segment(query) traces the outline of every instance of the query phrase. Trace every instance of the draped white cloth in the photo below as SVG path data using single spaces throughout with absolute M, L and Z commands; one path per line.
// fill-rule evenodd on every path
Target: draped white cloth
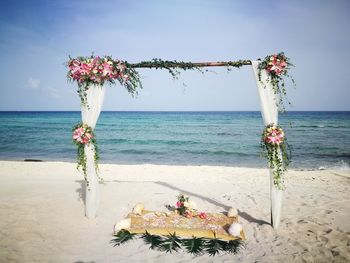
M 275 95 L 270 81 L 269 83 L 269 76 L 265 70 L 261 71 L 261 80 L 259 80 L 258 69 L 260 61 L 252 61 L 252 65 L 254 76 L 256 80 L 259 95 L 261 106 L 261 111 L 265 126 L 269 124 L 278 124 L 278 109 L 277 102 L 278 98 L 276 94 Z M 277 229 L 280 223 L 282 203 L 283 191 L 278 189 L 274 185 L 273 172 L 270 168 L 270 183 L 271 205 L 271 223 L 274 228 Z
M 94 155 L 94 147 L 91 143 L 90 145 L 85 145 L 85 152 L 87 160 L 87 178 L 89 182 L 89 187 L 86 186 L 85 195 L 85 213 L 88 218 L 94 218 L 96 217 L 100 199 L 99 185 L 99 181 L 96 172 L 95 168 Z M 90 85 L 87 91 L 87 105 L 81 105 L 82 123 L 89 125 L 93 130 L 95 127 L 100 114 L 104 98 L 105 92 L 105 87 L 97 85 Z

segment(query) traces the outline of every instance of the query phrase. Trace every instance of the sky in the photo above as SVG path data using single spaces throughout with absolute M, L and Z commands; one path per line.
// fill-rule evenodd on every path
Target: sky
M 130 62 L 137 62 L 156 58 L 194 62 L 211 61 L 230 61 L 262 58 L 283 50 L 295 66 L 290 72 L 296 82 L 296 88 L 287 80 L 287 96 L 293 105 L 286 110 L 350 110 L 350 74 L 347 66 L 350 60 L 350 1 L 342 0 L 327 1 L 283 0 L 278 1 L 174 0 L 153 1 L 61 0 L 13 0 L 0 2 L 0 110 L 29 111 L 60 111 L 81 110 L 76 83 L 69 83 L 66 78 L 67 70 L 65 63 L 69 56 L 88 56 L 93 52 L 97 55 L 108 55 Z M 143 87 L 136 98 L 132 98 L 121 85 L 107 86 L 107 93 L 102 110 L 131 111 L 137 110 L 153 111 L 260 110 L 256 86 L 251 67 L 245 66 L 228 72 L 225 68 L 215 68 L 204 74 L 196 72 L 184 72 L 178 80 L 173 80 L 167 72 L 153 69 L 140 69 Z

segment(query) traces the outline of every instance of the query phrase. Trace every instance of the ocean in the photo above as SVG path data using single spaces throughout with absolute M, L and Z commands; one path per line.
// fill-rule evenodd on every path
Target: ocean
M 102 112 L 95 130 L 100 150 L 101 163 L 134 164 L 150 163 L 155 164 L 186 165 L 210 165 L 252 167 L 266 167 L 266 161 L 261 155 L 260 145 L 261 133 L 264 127 L 260 112 L 245 111 L 247 112 Z M 71 140 L 71 127 L 80 121 L 80 112 L 0 112 L 0 160 L 13 160 L 36 159 L 47 161 L 65 161 L 74 162 L 76 157 L 76 149 Z M 291 168 L 298 169 L 350 169 L 350 112 L 288 112 L 280 115 L 279 120 L 280 124 L 285 130 L 288 141 L 293 149 Z

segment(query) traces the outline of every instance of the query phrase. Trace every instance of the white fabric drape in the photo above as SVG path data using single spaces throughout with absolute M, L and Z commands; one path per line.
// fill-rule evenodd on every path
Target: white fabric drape
M 269 124 L 278 124 L 278 108 L 277 103 L 278 97 L 274 94 L 271 82 L 269 82 L 269 76 L 265 70 L 261 71 L 261 80 L 259 80 L 258 69 L 260 61 L 252 61 L 252 65 L 254 76 L 256 80 L 259 95 L 261 106 L 261 111 L 265 126 Z M 278 189 L 274 185 L 273 172 L 270 168 L 270 183 L 271 205 L 271 223 L 274 228 L 278 228 L 280 222 L 281 214 L 282 203 L 283 191 Z
M 89 190 L 86 186 L 85 191 L 85 213 L 88 218 L 94 218 L 96 217 L 100 199 L 99 187 L 99 183 L 97 175 L 95 170 L 94 155 L 94 148 L 92 144 L 88 145 L 85 145 L 85 152 L 87 160 L 87 178 L 89 182 Z M 90 85 L 87 91 L 87 105 L 81 105 L 82 123 L 89 125 L 93 130 L 95 127 L 100 114 L 104 98 L 105 92 L 105 87 L 96 85 Z

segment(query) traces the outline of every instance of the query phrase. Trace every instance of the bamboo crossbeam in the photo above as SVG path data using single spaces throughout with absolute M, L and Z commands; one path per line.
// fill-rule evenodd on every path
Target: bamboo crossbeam
M 252 64 L 251 60 L 241 60 L 237 61 L 219 62 L 203 62 L 191 63 L 181 62 L 175 63 L 177 62 L 171 62 L 167 63 L 167 67 L 175 68 L 180 66 L 181 65 L 191 65 L 197 67 L 213 67 L 230 66 L 235 67 L 243 65 L 252 65 Z M 160 68 L 164 65 L 162 63 L 152 62 L 152 64 L 150 64 L 146 62 L 141 62 L 139 63 L 130 63 L 128 66 L 132 68 Z

